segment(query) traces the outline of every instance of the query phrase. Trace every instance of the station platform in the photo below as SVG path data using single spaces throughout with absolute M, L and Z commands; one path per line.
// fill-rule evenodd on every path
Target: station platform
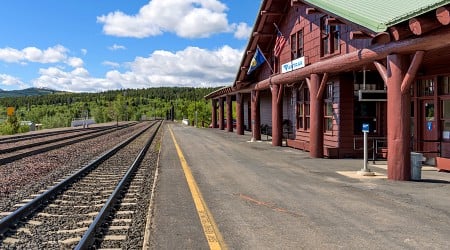
M 173 123 L 166 123 L 161 149 L 159 172 L 152 215 L 151 249 L 206 249 L 215 247 L 235 249 L 316 249 L 361 248 L 370 249 L 391 248 L 395 249 L 418 248 L 449 249 L 450 242 L 450 173 L 439 172 L 432 166 L 423 166 L 420 181 L 393 181 L 386 178 L 386 161 L 369 162 L 368 167 L 377 174 L 373 177 L 360 176 L 355 173 L 363 167 L 363 159 L 311 159 L 309 153 L 287 147 L 273 147 L 269 141 L 251 142 L 251 134 L 242 135 L 217 129 L 196 128 Z M 195 182 L 197 191 L 192 192 L 191 183 Z M 199 208 L 197 199 L 205 206 Z M 186 165 L 192 176 L 186 173 Z M 180 161 L 180 151 L 183 155 Z

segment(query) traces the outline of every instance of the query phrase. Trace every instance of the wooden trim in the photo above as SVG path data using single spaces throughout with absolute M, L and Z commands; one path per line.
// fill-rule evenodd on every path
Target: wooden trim
M 409 68 L 402 82 L 401 89 L 401 93 L 404 94 L 408 92 L 412 82 L 415 78 L 417 72 L 423 60 L 423 59 L 425 52 L 423 51 L 417 51 L 414 56 Z

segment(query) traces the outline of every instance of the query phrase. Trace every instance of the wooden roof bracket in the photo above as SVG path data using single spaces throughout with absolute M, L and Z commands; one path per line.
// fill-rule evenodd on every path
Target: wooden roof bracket
M 385 66 L 381 63 L 377 61 L 375 61 L 373 62 L 376 68 L 384 82 L 385 86 L 387 86 L 387 71 L 386 66 Z
M 318 100 L 322 99 L 325 88 L 328 81 L 329 75 L 328 73 L 324 73 L 322 77 L 321 83 L 319 89 L 317 93 L 316 99 Z
M 401 93 L 403 94 L 407 93 L 410 89 L 411 84 L 413 81 L 421 64 L 422 63 L 425 52 L 423 51 L 416 51 L 409 68 L 402 82 L 401 89 Z
M 279 85 L 279 89 L 277 95 L 277 103 L 278 105 L 281 101 L 282 95 L 284 87 L 284 85 Z

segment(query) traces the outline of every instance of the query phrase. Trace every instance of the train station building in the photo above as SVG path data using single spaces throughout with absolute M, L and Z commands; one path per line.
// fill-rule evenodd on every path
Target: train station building
M 263 0 L 234 82 L 229 86 L 206 95 L 212 104 L 212 127 L 243 134 L 245 130 L 251 131 L 253 140 L 260 140 L 262 134 L 271 134 L 272 146 L 281 146 L 285 140 L 287 146 L 307 151 L 314 158 L 354 158 L 362 156 L 362 125 L 369 126 L 369 143 L 378 157 L 386 157 L 388 166 L 388 178 L 396 180 L 410 180 L 411 152 L 421 152 L 428 162 L 450 170 L 450 24 L 450 0 L 396 1 L 387 0 L 369 1 L 350 0 L 342 1 L 304 0 Z M 233 127 L 234 117 L 237 123 Z

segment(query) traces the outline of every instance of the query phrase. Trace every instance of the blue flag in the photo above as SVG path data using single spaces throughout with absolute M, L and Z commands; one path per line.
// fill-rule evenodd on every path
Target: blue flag
M 249 69 L 247 73 L 247 75 L 251 74 L 253 71 L 266 61 L 265 57 L 262 52 L 259 48 L 260 47 L 257 47 L 254 55 L 251 61 Z

